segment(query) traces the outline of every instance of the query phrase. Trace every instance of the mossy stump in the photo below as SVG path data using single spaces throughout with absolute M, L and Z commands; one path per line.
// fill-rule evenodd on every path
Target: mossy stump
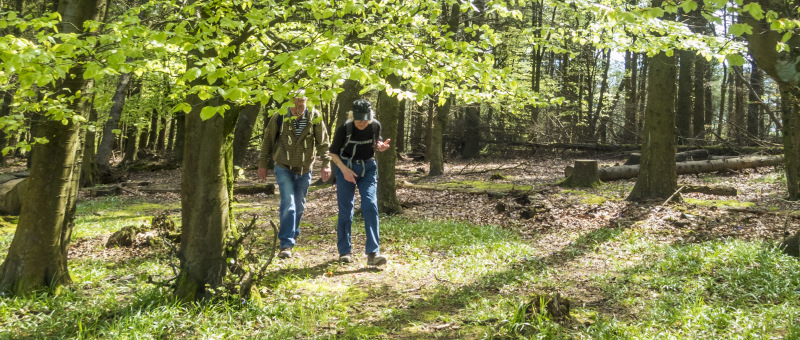
M 601 183 L 598 172 L 598 164 L 596 160 L 575 160 L 574 166 L 571 172 L 565 180 L 562 181 L 557 185 L 567 187 L 596 187 Z

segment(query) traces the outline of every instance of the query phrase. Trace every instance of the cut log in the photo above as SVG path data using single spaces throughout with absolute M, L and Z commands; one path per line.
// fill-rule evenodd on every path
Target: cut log
M 676 153 L 676 162 L 696 161 L 703 160 L 708 160 L 710 156 L 708 149 L 698 149 L 696 150 L 692 150 L 681 152 Z M 641 153 L 631 153 L 628 158 L 624 165 L 636 165 L 640 164 L 641 160 Z
M 563 181 L 559 183 L 560 186 L 573 187 L 594 187 L 600 184 L 600 180 L 598 176 L 598 164 L 596 160 L 575 160 L 574 167 L 570 175 Z
M 683 193 L 700 193 L 712 195 L 729 196 L 737 196 L 738 192 L 736 188 L 725 186 L 703 186 L 687 185 L 683 185 L 681 191 Z
M 677 163 L 677 174 L 682 174 L 705 173 L 726 170 L 735 170 L 768 166 L 777 166 L 782 164 L 783 160 L 783 155 L 777 156 L 763 156 L 743 157 L 715 160 L 681 162 Z M 639 165 L 620 165 L 622 166 L 606 167 L 598 169 L 598 176 L 601 181 L 607 181 L 634 178 L 638 176 L 639 169 Z

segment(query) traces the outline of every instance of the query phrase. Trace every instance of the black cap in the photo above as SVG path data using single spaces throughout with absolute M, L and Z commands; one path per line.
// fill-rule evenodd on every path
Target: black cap
M 358 99 L 353 102 L 352 113 L 353 111 L 353 120 L 372 120 L 372 114 L 371 105 L 369 101 L 365 99 Z

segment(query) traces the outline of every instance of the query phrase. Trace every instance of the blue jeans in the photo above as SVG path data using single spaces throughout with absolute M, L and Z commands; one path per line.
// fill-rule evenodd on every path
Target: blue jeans
M 373 159 L 362 163 L 354 161 L 351 168 L 357 175 L 356 184 L 346 181 L 340 169 L 335 167 L 338 206 L 339 210 L 337 225 L 337 246 L 340 255 L 351 254 L 351 230 L 354 212 L 355 190 L 357 186 L 361 196 L 361 207 L 365 226 L 366 242 L 365 253 L 379 252 L 379 224 L 377 200 L 377 163 Z M 365 176 L 361 176 L 363 170 Z
M 299 225 L 305 208 L 305 200 L 311 181 L 311 172 L 300 175 L 294 173 L 280 166 L 276 165 L 274 169 L 276 179 L 279 189 L 281 199 L 279 216 L 280 222 L 279 238 L 281 248 L 292 248 L 295 244 L 296 239 L 300 233 Z

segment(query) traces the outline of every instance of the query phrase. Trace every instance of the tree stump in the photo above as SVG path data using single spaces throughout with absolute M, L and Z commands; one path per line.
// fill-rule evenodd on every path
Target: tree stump
M 601 184 L 598 173 L 598 164 L 596 160 L 575 160 L 573 169 L 570 175 L 558 185 L 569 187 L 595 187 Z

